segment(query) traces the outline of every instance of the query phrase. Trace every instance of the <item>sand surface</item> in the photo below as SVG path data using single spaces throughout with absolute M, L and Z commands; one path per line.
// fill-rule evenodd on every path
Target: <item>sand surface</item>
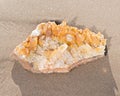
M 5 0 L 0 0 L 0 96 L 114 96 L 118 94 L 118 90 L 120 90 L 120 11 L 120 1 L 118 0 L 60 0 Z M 76 68 L 70 72 L 66 74 L 34 74 L 23 69 L 19 63 L 14 61 L 10 60 L 10 54 L 15 47 L 17 45 L 26 38 L 31 31 L 35 29 L 36 25 L 42 22 L 50 20 L 66 20 L 69 25 L 77 26 L 78 28 L 82 28 L 87 27 L 96 32 L 101 31 L 105 36 L 108 40 L 107 42 L 109 51 L 107 56 L 98 60 Z

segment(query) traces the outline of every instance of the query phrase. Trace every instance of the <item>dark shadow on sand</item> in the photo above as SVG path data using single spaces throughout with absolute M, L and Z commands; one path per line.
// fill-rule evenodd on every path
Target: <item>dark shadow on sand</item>
M 110 68 L 108 56 L 106 56 L 102 58 L 93 62 L 89 63 L 85 65 L 82 65 L 76 68 L 75 69 L 68 73 L 62 74 L 34 74 L 23 69 L 20 64 L 16 62 L 14 65 L 12 72 L 12 77 L 14 81 L 20 88 L 22 95 L 23 96 L 79 96 L 80 93 L 81 95 L 82 96 L 114 96 L 114 92 L 113 89 L 115 86 L 115 82 L 114 82 L 112 74 Z

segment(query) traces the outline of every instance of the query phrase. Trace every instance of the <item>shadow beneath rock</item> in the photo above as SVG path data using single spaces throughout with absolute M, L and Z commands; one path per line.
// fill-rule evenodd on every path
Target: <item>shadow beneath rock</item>
M 23 69 L 20 64 L 16 62 L 12 70 L 12 77 L 14 81 L 20 88 L 22 95 L 23 96 L 81 96 L 114 96 L 114 92 L 113 89 L 115 86 L 115 84 L 110 68 L 108 56 L 106 56 L 100 59 L 78 67 L 71 71 L 71 72 L 63 74 L 56 74 L 58 73 L 50 74 L 34 74 Z

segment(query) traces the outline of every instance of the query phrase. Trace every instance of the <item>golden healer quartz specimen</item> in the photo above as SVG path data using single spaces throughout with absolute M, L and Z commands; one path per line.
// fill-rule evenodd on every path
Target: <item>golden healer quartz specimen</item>
M 106 39 L 104 39 L 104 35 L 99 32 L 97 34 L 91 31 L 87 28 L 83 29 L 78 29 L 78 28 L 67 25 L 65 21 L 62 22 L 62 23 L 58 25 L 54 22 L 52 22 L 42 23 L 37 26 L 35 30 L 33 30 L 31 34 L 27 37 L 27 39 L 17 46 L 14 50 L 14 52 L 13 52 L 17 60 L 19 60 L 22 64 L 24 68 L 29 70 L 33 72 L 51 73 L 52 72 L 68 72 L 73 68 L 83 63 L 90 61 L 94 58 L 100 57 L 104 56 L 106 43 Z M 30 67 L 25 67 L 26 65 Z

